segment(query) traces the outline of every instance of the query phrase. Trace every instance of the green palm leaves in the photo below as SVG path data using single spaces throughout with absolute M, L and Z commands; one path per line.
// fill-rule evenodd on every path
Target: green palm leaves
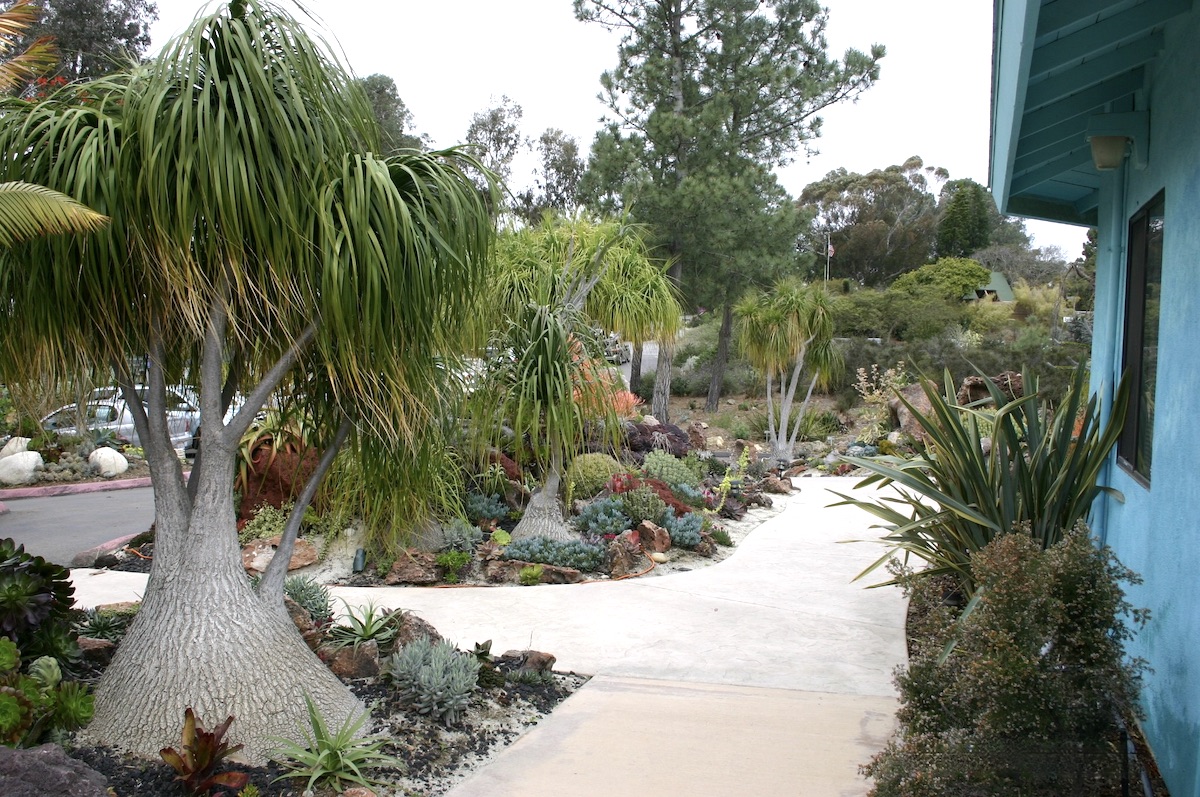
M 587 417 L 607 417 L 606 430 L 614 436 L 618 428 L 611 414 L 612 379 L 598 362 L 594 328 L 613 329 L 637 341 L 675 333 L 680 321 L 680 308 L 662 267 L 651 260 L 637 230 L 614 222 L 548 220 L 538 226 L 502 234 L 496 244 L 496 265 L 483 307 L 491 312 L 483 318 L 493 329 L 488 385 L 481 393 L 491 405 L 478 411 L 507 421 L 518 434 L 529 436 L 534 458 L 544 465 L 569 460 L 581 443 Z
M 316 355 L 305 364 L 337 406 L 393 440 L 417 436 L 443 354 L 460 347 L 467 317 L 488 256 L 492 229 L 482 197 L 461 171 L 470 159 L 456 151 L 378 158 L 378 131 L 365 95 L 298 23 L 267 2 L 249 1 L 198 19 L 154 61 L 124 74 L 60 92 L 42 104 L 8 102 L 0 135 L 0 179 L 22 179 L 67 193 L 112 218 L 112 224 L 86 241 L 55 239 L 23 245 L 19 257 L 0 264 L 2 363 L 27 376 L 32 350 L 68 369 L 64 351 L 90 362 L 108 362 L 163 347 L 177 372 L 197 372 L 204 335 L 219 326 L 225 355 L 241 357 L 248 378 L 259 377 L 311 327 Z

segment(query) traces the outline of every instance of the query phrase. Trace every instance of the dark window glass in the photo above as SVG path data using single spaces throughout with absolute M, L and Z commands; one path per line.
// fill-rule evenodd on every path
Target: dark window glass
M 1134 216 L 1130 223 L 1128 243 L 1128 266 L 1124 338 L 1124 369 L 1131 381 L 1130 405 L 1118 447 L 1118 459 L 1123 466 L 1147 483 L 1151 476 L 1156 378 L 1157 373 L 1165 197 L 1161 193 Z

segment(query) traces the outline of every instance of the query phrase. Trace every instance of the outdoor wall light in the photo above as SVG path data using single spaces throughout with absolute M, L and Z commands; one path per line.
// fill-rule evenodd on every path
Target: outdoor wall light
M 1111 171 L 1120 166 L 1125 157 L 1129 140 L 1124 136 L 1109 136 L 1094 136 L 1090 138 L 1091 156 L 1096 169 L 1100 171 Z
M 1145 169 L 1148 163 L 1149 125 L 1149 113 L 1144 111 L 1092 115 L 1089 119 L 1085 135 L 1090 145 L 1093 164 L 1098 171 L 1111 171 L 1117 169 L 1128 156 L 1134 169 Z

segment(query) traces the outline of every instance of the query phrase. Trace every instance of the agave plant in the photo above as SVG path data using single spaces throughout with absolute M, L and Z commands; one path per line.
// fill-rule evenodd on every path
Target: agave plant
M 1101 492 L 1120 493 L 1097 483 L 1101 470 L 1119 436 L 1128 402 L 1128 388 L 1125 379 L 1117 389 L 1107 423 L 1101 424 L 1101 406 L 1096 396 L 1086 400 L 1086 369 L 1080 365 L 1063 400 L 1055 407 L 1039 395 L 1035 376 L 1024 374 L 1025 395 L 1009 400 L 991 380 L 985 380 L 991 395 L 985 406 L 963 406 L 939 393 L 926 379 L 921 381 L 932 408 L 926 416 L 901 397 L 929 438 L 927 453 L 910 460 L 890 456 L 873 459 L 845 457 L 849 463 L 873 472 L 855 488 L 895 486 L 899 495 L 867 500 L 836 493 L 844 500 L 836 505 L 855 505 L 878 517 L 887 533 L 879 540 L 889 549 L 857 577 L 868 575 L 898 553 L 916 556 L 929 564 L 920 576 L 954 575 L 967 596 L 976 588 L 970 568 L 970 556 L 998 536 L 1027 523 L 1030 535 L 1045 549 L 1061 540 L 1065 531 L 1086 518 L 1093 501 Z M 981 428 L 992 427 L 992 445 L 988 452 L 981 445 Z M 946 396 L 956 396 L 949 371 L 945 373 Z

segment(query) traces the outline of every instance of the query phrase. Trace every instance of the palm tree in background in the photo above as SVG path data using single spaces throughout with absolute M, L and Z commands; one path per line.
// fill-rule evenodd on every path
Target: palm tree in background
M 779 281 L 770 291 L 748 295 L 735 306 L 740 345 L 747 359 L 766 374 L 767 402 L 767 441 L 771 447 L 771 456 L 778 461 L 791 461 L 803 419 L 813 392 L 818 385 L 827 385 L 843 366 L 841 357 L 832 344 L 834 326 L 830 296 L 822 290 L 792 278 Z M 803 401 L 793 417 L 793 409 L 798 389 L 804 385 L 807 380 Z M 778 391 L 778 408 L 776 408 L 776 384 Z
M 563 540 L 574 536 L 565 523 L 559 491 L 566 465 L 583 447 L 587 423 L 594 420 L 611 446 L 618 442 L 622 424 L 613 411 L 615 386 L 603 359 L 600 338 L 612 330 L 633 341 L 676 335 L 681 317 L 680 306 L 662 265 L 651 260 L 639 230 L 613 222 L 545 219 L 540 225 L 502 234 L 497 243 L 496 264 L 484 305 L 490 312 L 485 321 L 494 330 L 484 384 L 476 393 L 474 416 L 484 430 L 511 430 L 519 448 L 525 446 L 544 479 L 512 534 L 514 539 L 537 536 Z

